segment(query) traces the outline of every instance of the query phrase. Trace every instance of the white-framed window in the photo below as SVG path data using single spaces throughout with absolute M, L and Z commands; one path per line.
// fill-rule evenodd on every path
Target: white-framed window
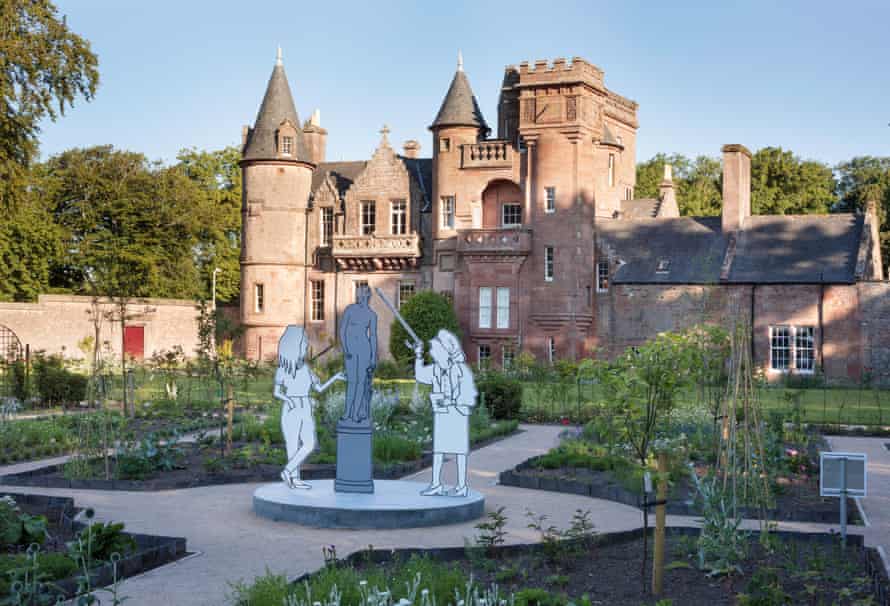
M 484 367 L 488 365 L 490 361 L 491 355 L 491 349 L 490 345 L 484 344 L 480 344 L 478 347 L 478 357 L 479 365 Z
M 813 326 L 780 326 L 769 327 L 770 347 L 770 370 L 781 372 L 797 372 L 806 374 L 815 372 L 815 330 Z
M 441 196 L 441 227 L 444 229 L 453 229 L 455 226 L 455 196 Z
M 415 281 L 400 281 L 399 284 L 398 299 L 397 304 L 399 308 L 413 296 L 415 292 Z
M 324 309 L 325 283 L 321 280 L 313 280 L 311 283 L 311 321 L 324 321 Z
M 555 202 L 556 198 L 556 188 L 551 186 L 549 187 L 545 187 L 545 212 L 552 215 L 556 210 L 556 206 Z
M 627 200 L 632 200 L 633 198 L 633 188 L 629 187 L 625 187 L 625 195 L 624 199 Z
M 770 370 L 787 371 L 791 368 L 791 356 L 792 330 L 790 326 L 774 326 L 770 328 Z
M 553 281 L 554 273 L 554 265 L 555 251 L 553 246 L 546 246 L 544 252 L 545 252 L 544 259 L 544 277 L 545 281 Z
M 609 288 L 609 265 L 608 261 L 598 261 L 596 267 L 596 291 L 601 293 L 603 292 L 607 292 Z
M 331 246 L 334 230 L 334 209 L 331 207 L 322 207 L 321 210 L 320 220 L 321 224 L 321 246 Z
M 517 227 L 521 226 L 522 220 L 522 208 L 520 203 L 506 203 L 502 205 L 502 227 Z
M 499 287 L 497 290 L 497 314 L 496 327 L 499 329 L 507 329 L 510 325 L 510 289 Z
M 285 155 L 292 155 L 293 151 L 293 137 L 287 136 L 283 136 L 281 139 L 281 153 Z
M 552 337 L 548 337 L 547 345 L 548 349 L 548 360 L 551 364 L 555 362 L 556 358 L 556 343 L 555 338 L 551 336 Z
M 615 183 L 615 155 L 610 153 L 608 159 L 608 187 L 614 187 Z
M 512 368 L 515 358 L 515 351 L 512 345 L 508 344 L 502 345 L 502 368 L 507 369 Z
M 391 203 L 391 233 L 394 235 L 404 235 L 407 230 L 407 202 L 404 200 L 393 200 Z
M 361 228 L 362 230 L 362 235 L 374 235 L 376 228 L 376 203 L 372 200 L 367 200 L 361 202 L 362 218 Z
M 479 287 L 479 328 L 491 328 L 492 295 L 492 289 L 489 287 Z
M 354 283 L 354 298 L 355 302 L 358 302 L 360 293 L 364 288 L 369 290 L 369 282 L 362 280 L 355 280 Z
M 264 309 L 264 285 L 261 283 L 256 283 L 254 286 L 254 303 L 255 313 L 263 313 Z

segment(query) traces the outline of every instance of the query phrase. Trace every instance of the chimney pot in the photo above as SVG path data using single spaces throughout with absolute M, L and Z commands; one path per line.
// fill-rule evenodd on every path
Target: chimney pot
M 403 145 L 403 157 L 414 159 L 418 157 L 421 146 L 419 142 L 413 139 L 406 141 Z

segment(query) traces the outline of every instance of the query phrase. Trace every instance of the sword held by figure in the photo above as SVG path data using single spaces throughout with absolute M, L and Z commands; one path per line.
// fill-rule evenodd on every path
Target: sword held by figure
M 414 342 L 414 345 L 407 341 L 404 343 L 409 350 L 415 349 L 418 345 L 423 347 L 423 342 L 391 302 L 387 298 L 379 287 L 375 289 L 379 298 L 383 301 Z

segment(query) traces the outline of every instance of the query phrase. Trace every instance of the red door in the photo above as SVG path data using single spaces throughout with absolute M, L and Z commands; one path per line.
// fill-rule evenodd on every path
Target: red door
M 144 355 L 144 326 L 126 326 L 124 330 L 124 350 L 127 355 L 139 360 L 143 359 Z

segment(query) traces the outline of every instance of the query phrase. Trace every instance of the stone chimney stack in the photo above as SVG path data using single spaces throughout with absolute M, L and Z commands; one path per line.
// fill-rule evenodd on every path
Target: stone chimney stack
M 306 150 L 312 163 L 317 165 L 325 161 L 327 131 L 320 126 L 320 110 L 316 109 L 313 113 L 308 121 L 304 124 L 303 131 L 304 142 Z
M 722 229 L 724 233 L 733 233 L 743 228 L 745 219 L 751 215 L 751 152 L 741 144 L 729 144 L 722 147 L 723 160 L 723 192 Z
M 659 197 L 661 201 L 657 215 L 659 217 L 679 217 L 679 210 L 672 178 L 672 164 L 665 164 L 663 179 L 659 186 Z
M 403 145 L 403 155 L 405 158 L 414 159 L 418 157 L 421 146 L 419 142 L 413 139 L 406 141 Z

